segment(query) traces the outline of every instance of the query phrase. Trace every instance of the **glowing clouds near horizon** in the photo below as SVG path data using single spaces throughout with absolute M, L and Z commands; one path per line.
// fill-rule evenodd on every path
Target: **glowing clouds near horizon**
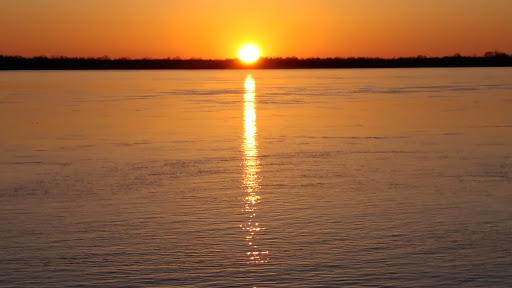
M 260 163 L 258 155 L 256 116 L 255 97 L 255 81 L 249 74 L 245 81 L 244 108 L 244 130 L 242 148 L 243 154 L 243 186 L 246 193 L 244 200 L 245 207 L 244 211 L 248 219 L 241 227 L 247 232 L 245 239 L 249 247 L 246 252 L 248 259 L 248 263 L 266 263 L 268 260 L 268 251 L 261 250 L 257 244 L 258 234 L 266 229 L 257 221 L 256 214 L 257 206 L 262 197 L 258 195 L 260 184 L 260 179 L 258 173 L 260 170 Z
M 245 63 L 252 63 L 259 59 L 260 55 L 260 51 L 258 47 L 256 45 L 252 44 L 248 44 L 243 46 L 242 46 L 239 51 L 238 56 L 241 61 Z

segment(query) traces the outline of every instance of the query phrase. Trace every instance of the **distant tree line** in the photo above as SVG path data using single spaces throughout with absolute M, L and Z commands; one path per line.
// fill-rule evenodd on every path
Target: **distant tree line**
M 178 58 L 152 59 L 130 59 L 126 58 L 112 59 L 105 56 L 97 58 L 61 57 L 48 57 L 42 56 L 29 58 L 18 56 L 0 56 L 0 70 L 90 70 L 113 69 L 248 69 L 305 69 L 328 68 L 397 68 L 420 67 L 489 67 L 512 66 L 512 56 L 502 52 L 495 51 L 485 53 L 483 57 L 471 56 L 463 56 L 458 53 L 452 56 L 440 57 L 428 57 L 420 55 L 416 57 L 406 57 L 386 59 L 382 58 L 351 57 L 347 58 L 319 58 L 273 57 L 261 58 L 253 64 L 246 64 L 236 59 L 182 59 Z

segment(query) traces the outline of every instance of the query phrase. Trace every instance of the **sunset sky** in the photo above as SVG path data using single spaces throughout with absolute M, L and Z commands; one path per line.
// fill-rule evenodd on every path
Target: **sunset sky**
M 254 43 L 260 47 L 262 56 L 333 57 L 367 56 L 390 57 L 423 55 L 432 56 L 443 56 L 458 53 L 465 55 L 481 55 L 487 51 L 498 50 L 512 54 L 512 0 L 427 0 L 267 0 L 251 1 L 227 0 L 0 0 L 0 54 L 9 55 L 34 56 L 42 55 L 53 56 L 156 58 L 170 57 L 235 58 L 239 47 L 245 43 Z

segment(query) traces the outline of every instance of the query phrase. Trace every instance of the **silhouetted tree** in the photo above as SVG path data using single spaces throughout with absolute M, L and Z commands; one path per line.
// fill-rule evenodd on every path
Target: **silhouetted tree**
M 484 57 L 508 57 L 508 55 L 506 53 L 498 51 L 489 51 L 484 54 Z
M 314 58 L 282 57 L 262 58 L 253 64 L 247 65 L 236 59 L 225 59 L 219 60 L 192 58 L 188 59 L 175 58 L 153 59 L 148 58 L 132 60 L 128 58 L 111 59 L 105 56 L 100 58 L 58 57 L 49 58 L 45 56 L 26 58 L 18 56 L 0 56 L 0 70 L 48 69 L 52 70 L 59 69 L 243 69 L 250 68 L 273 69 L 320 68 L 384 68 L 407 67 L 473 67 L 496 66 L 512 66 L 512 57 L 502 52 L 495 51 L 485 53 L 484 57 L 474 57 L 462 56 L 458 53 L 452 56 L 442 57 L 416 57 L 387 59 L 362 57 L 334 58 Z

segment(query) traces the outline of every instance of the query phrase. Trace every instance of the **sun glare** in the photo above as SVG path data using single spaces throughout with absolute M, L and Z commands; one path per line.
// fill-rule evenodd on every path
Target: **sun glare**
M 260 53 L 259 49 L 256 45 L 252 44 L 248 44 L 243 46 L 242 46 L 239 51 L 238 56 L 240 60 L 246 63 L 251 63 L 256 61 L 260 57 Z

